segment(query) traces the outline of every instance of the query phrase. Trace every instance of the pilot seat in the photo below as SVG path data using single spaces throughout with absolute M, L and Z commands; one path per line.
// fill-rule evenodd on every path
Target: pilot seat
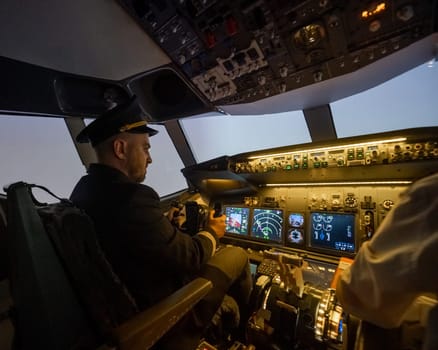
M 97 242 L 92 222 L 81 210 L 73 206 L 68 200 L 60 199 L 59 203 L 49 205 L 37 202 L 31 190 L 37 187 L 47 190 L 43 187 L 22 182 L 17 182 L 5 188 L 7 194 L 8 234 L 7 241 L 10 269 L 9 273 L 10 287 L 13 304 L 12 316 L 15 330 L 13 350 L 38 349 L 134 349 L 148 349 L 154 346 L 160 338 L 186 316 L 193 307 L 212 288 L 212 282 L 202 278 L 197 278 L 159 303 L 144 311 L 139 311 L 128 291 L 112 270 Z

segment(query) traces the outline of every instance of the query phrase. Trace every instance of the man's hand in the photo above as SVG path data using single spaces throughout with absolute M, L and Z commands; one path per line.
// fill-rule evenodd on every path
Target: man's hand
M 218 217 L 214 217 L 215 211 L 216 210 L 211 210 L 209 214 L 209 218 L 207 223 L 207 227 L 213 230 L 219 238 L 223 237 L 225 233 L 226 225 L 226 216 L 222 215 Z
M 186 220 L 186 218 L 183 210 L 179 208 L 173 207 L 172 206 L 166 214 L 167 217 L 172 224 L 177 227 L 181 229 Z

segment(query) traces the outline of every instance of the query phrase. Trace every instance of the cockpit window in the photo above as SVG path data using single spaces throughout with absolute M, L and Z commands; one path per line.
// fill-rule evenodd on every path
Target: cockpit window
M 13 116 L 0 115 L 0 138 L 1 142 L 0 153 L 0 183 L 1 187 L 0 192 L 4 193 L 3 186 L 20 181 L 41 185 L 46 187 L 59 196 L 68 198 L 77 181 L 86 172 L 84 168 L 74 146 L 64 120 L 60 118 Z M 38 200 L 51 203 L 58 201 L 42 191 L 34 191 Z
M 268 115 L 248 116 L 239 116 L 235 115 L 231 116 L 224 115 L 204 116 L 188 118 L 181 120 L 182 127 L 197 161 L 201 162 L 224 155 L 232 155 L 240 153 L 263 149 L 310 142 L 310 135 L 302 111 L 291 112 Z
M 1 166 L 0 179 L 0 192 L 4 193 L 3 187 L 14 182 L 21 181 L 38 184 L 46 187 L 56 194 L 61 197 L 68 197 L 80 177 L 84 175 L 86 171 L 76 151 L 63 118 L 14 116 L 0 115 L 0 122 L 0 162 Z M 149 166 L 145 183 L 154 188 L 160 196 L 168 195 L 187 188 L 187 184 L 180 170 L 184 167 L 165 128 L 160 125 L 152 125 L 160 132 L 151 139 L 151 154 L 153 163 Z M 37 199 L 44 202 L 52 203 L 58 201 L 43 191 L 35 190 Z
M 438 100 L 435 95 L 438 88 L 438 63 L 432 61 L 415 68 L 376 87 L 361 93 L 338 101 L 331 104 L 332 113 L 338 137 L 345 137 L 369 134 L 407 128 L 419 127 L 438 126 Z
M 183 190 L 187 188 L 187 183 L 181 171 L 184 166 L 164 126 L 160 125 L 151 125 L 152 128 L 158 130 L 158 134 L 150 138 L 151 147 L 150 152 L 152 159 L 152 163 L 148 167 L 146 178 L 144 183 L 154 188 L 161 197 Z

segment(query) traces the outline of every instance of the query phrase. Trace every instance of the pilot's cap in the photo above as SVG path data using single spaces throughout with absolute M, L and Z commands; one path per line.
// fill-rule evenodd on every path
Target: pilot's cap
M 76 137 L 77 142 L 82 143 L 91 142 L 93 147 L 112 136 L 122 132 L 137 133 L 146 133 L 151 137 L 158 133 L 158 131 L 147 126 L 147 121 L 145 115 L 134 95 L 128 102 L 117 106 L 104 113 L 84 128 Z

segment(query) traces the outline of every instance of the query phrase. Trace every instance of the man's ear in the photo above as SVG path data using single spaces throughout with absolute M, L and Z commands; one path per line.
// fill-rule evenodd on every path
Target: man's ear
M 114 154 L 117 159 L 126 159 L 127 147 L 127 141 L 119 138 L 116 138 L 113 142 L 113 150 Z

